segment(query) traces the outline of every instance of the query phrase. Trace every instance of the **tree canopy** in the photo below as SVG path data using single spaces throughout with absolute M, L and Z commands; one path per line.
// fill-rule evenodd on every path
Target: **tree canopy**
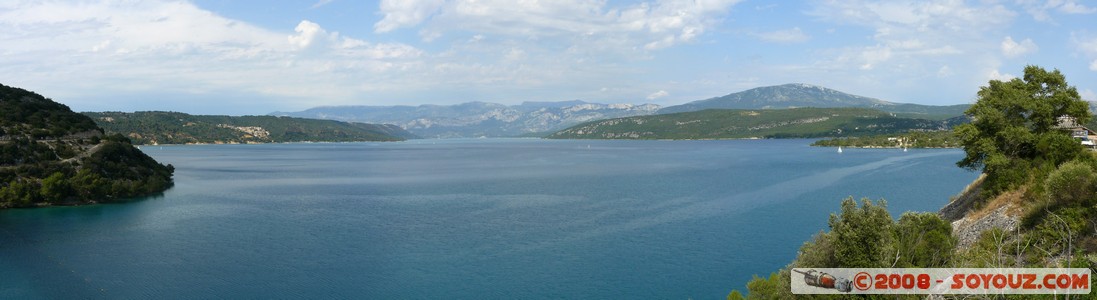
M 102 136 L 102 131 L 91 118 L 73 112 L 66 106 L 29 91 L 0 84 L 0 209 L 12 207 L 28 207 L 58 204 L 78 204 L 114 201 L 159 193 L 171 186 L 174 166 L 161 164 L 134 147 L 126 137 L 119 135 Z
M 1077 157 L 1085 149 L 1066 132 L 1058 128 L 1059 117 L 1073 118 L 1075 123 L 1084 124 L 1091 118 L 1087 102 L 1082 100 L 1075 87 L 1069 85 L 1062 73 L 1056 70 L 1050 72 L 1040 67 L 1030 65 L 1025 68 L 1023 77 L 1007 81 L 991 80 L 988 85 L 980 88 L 977 102 L 965 112 L 974 119 L 972 123 L 958 126 L 954 129 L 967 155 L 956 165 L 969 170 L 980 170 L 987 174 L 987 190 L 994 194 L 1022 183 L 1028 178 L 1028 169 L 1049 163 L 1053 167 Z

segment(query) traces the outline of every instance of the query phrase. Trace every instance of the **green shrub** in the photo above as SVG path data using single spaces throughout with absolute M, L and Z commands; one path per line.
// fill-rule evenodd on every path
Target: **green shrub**
M 897 249 L 900 259 L 896 261 L 896 267 L 946 267 L 951 262 L 956 242 L 956 238 L 952 236 L 952 227 L 950 223 L 942 219 L 935 213 L 925 212 L 921 213 L 907 212 L 900 217 L 895 226 Z
M 1091 167 L 1083 162 L 1071 161 L 1063 164 L 1056 170 L 1052 172 L 1044 182 L 1045 190 L 1052 205 L 1066 205 L 1068 206 L 1087 203 L 1093 200 L 1097 185 L 1097 175 Z
M 862 199 L 862 204 L 859 208 L 853 198 L 849 197 L 841 202 L 841 215 L 831 214 L 829 223 L 834 239 L 834 253 L 836 263 L 842 267 L 864 267 L 869 268 L 890 266 L 891 262 L 889 258 L 894 257 L 894 236 L 892 230 L 893 221 L 886 209 L 886 200 L 881 200 L 874 204 L 868 198 Z
M 777 272 L 773 273 L 767 278 L 759 277 L 756 274 L 751 281 L 746 284 L 749 291 L 747 299 L 791 299 L 794 295 L 791 294 L 791 275 L 789 269 L 782 269 Z

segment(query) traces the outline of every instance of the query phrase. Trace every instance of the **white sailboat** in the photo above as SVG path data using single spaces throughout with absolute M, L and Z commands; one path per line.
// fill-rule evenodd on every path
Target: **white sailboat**
M 838 153 L 842 153 L 843 151 L 841 147 L 842 146 L 839 146 L 837 151 Z

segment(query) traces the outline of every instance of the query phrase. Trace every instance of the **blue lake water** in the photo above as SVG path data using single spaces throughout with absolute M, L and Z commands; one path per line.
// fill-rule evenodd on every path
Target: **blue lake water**
M 935 211 L 977 176 L 953 165 L 963 156 L 960 150 L 863 150 L 808 147 L 809 140 L 661 141 L 583 141 L 519 139 L 481 139 L 473 140 L 422 140 L 388 143 L 174 146 L 142 147 L 147 154 L 176 167 L 176 185 L 162 196 L 123 204 L 0 211 L 0 299 L 240 298 L 507 299 L 570 298 L 599 299 L 721 299 L 734 289 L 744 290 L 753 273 L 765 276 L 790 262 L 801 244 L 826 226 L 828 216 L 845 196 L 885 198 L 894 217 L 905 211 Z

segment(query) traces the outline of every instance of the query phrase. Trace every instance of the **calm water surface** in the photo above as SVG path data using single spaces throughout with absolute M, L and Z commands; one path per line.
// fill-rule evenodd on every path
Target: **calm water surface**
M 508 139 L 424 140 L 392 143 L 173 146 L 141 148 L 152 157 L 176 166 L 176 186 L 162 196 L 125 204 L 0 211 L 0 299 L 73 298 L 301 298 L 448 299 L 452 298 L 721 299 L 733 289 L 742 289 L 753 274 L 766 275 L 790 262 L 803 242 L 825 227 L 828 216 L 845 196 L 886 198 L 893 216 L 908 210 L 935 211 L 977 176 L 954 166 L 963 154 L 958 150 L 858 150 L 808 147 L 809 140 L 711 141 L 575 141 Z

